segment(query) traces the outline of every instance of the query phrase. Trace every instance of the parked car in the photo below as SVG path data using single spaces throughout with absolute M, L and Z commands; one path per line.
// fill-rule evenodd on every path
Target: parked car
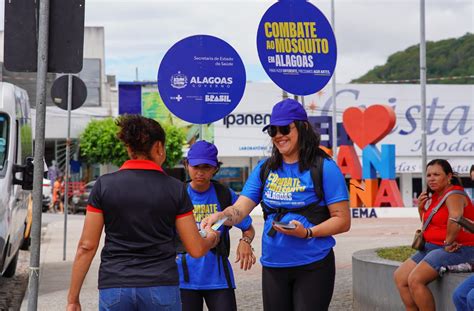
M 51 181 L 49 179 L 45 178 L 43 178 L 43 187 L 42 189 L 43 197 L 51 197 L 52 192 L 52 188 Z
M 85 184 L 85 185 L 82 192 L 79 197 L 77 201 L 78 202 L 74 204 L 74 196 L 73 199 L 73 204 L 71 204 L 71 212 L 75 214 L 80 212 L 85 214 L 90 193 L 96 181 L 95 180 Z
M 43 192 L 42 201 L 42 210 L 43 212 L 47 212 L 49 210 L 51 203 L 51 193 L 52 195 L 51 188 L 51 183 L 49 179 L 43 178 L 43 183 L 42 194 Z
M 4 277 L 12 277 L 15 273 L 20 247 L 29 241 L 28 217 L 28 206 L 31 206 L 31 191 L 33 187 L 33 151 L 31 119 L 29 100 L 26 91 L 8 83 L 0 82 L 0 219 L 3 219 L 0 223 L 0 274 Z

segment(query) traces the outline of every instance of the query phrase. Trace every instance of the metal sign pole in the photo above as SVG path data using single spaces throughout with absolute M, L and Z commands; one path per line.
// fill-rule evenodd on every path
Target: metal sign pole
M 35 133 L 34 172 L 33 207 L 33 215 L 31 235 L 30 269 L 28 290 L 29 294 L 28 299 L 28 311 L 37 311 L 39 280 L 39 273 L 41 232 L 42 212 L 42 185 L 44 170 L 45 125 L 46 107 L 46 78 L 48 66 L 48 48 L 49 26 L 50 0 L 41 0 L 39 4 L 39 23 L 38 44 L 37 67 L 36 96 L 36 118 Z
M 337 163 L 337 118 L 336 95 L 336 74 L 335 69 L 332 78 L 332 144 L 333 158 Z M 333 30 L 334 34 L 335 32 L 335 7 L 334 0 L 331 0 L 331 23 Z
M 64 208 L 64 231 L 63 254 L 63 261 L 67 260 L 66 259 L 67 233 L 67 223 L 69 194 L 70 170 L 70 148 L 71 140 L 70 142 L 71 121 L 72 99 L 72 94 L 73 82 L 72 75 L 68 74 L 68 82 L 67 105 L 67 113 L 68 117 L 67 126 L 67 131 L 66 154 L 66 172 L 65 185 Z
M 425 29 L 425 0 L 420 0 L 420 73 L 421 95 L 421 130 L 422 152 L 422 178 L 421 176 L 422 184 L 422 191 L 425 191 L 427 189 L 425 176 L 426 176 L 427 153 L 426 118 L 426 52 Z
M 203 124 L 199 124 L 199 140 L 204 140 L 203 137 Z

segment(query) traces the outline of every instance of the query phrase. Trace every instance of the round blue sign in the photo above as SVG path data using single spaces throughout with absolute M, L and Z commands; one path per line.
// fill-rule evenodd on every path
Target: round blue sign
M 337 58 L 337 50 L 335 37 L 329 22 L 320 10 L 310 3 L 305 1 L 280 1 L 271 6 L 265 13 L 260 22 L 257 34 L 257 47 L 260 61 L 265 70 L 274 83 L 287 92 L 298 95 L 307 95 L 315 93 L 323 88 L 327 84 L 334 72 Z
M 170 111 L 178 117 L 191 123 L 204 124 L 216 121 L 231 113 L 241 100 L 244 92 L 246 81 L 246 75 L 243 63 L 237 52 L 226 42 L 216 37 L 205 35 L 197 35 L 183 39 L 171 47 L 165 55 L 158 70 L 158 87 L 162 100 Z

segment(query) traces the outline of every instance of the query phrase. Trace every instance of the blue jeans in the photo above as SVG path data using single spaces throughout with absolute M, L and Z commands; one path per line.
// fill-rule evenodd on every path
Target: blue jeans
M 469 311 L 474 310 L 474 276 L 471 276 L 459 285 L 455 290 L 453 294 L 453 302 L 456 307 L 456 311 Z
M 450 253 L 445 251 L 442 246 L 437 245 L 430 243 L 426 243 L 424 251 L 419 251 L 414 254 L 411 258 L 417 264 L 423 260 L 427 263 L 434 269 L 438 272 L 441 266 L 455 265 L 468 262 L 471 262 L 472 258 L 474 258 L 474 246 L 461 246 L 456 252 Z
M 146 310 L 181 311 L 181 303 L 179 286 L 158 286 L 154 287 L 124 288 L 115 288 L 99 289 L 99 311 L 119 311 Z

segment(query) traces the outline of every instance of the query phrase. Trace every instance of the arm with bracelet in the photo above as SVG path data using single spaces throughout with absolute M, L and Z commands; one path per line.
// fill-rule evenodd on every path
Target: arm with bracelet
M 242 230 L 242 236 L 239 240 L 239 244 L 237 248 L 236 255 L 236 259 L 235 263 L 240 262 L 240 268 L 245 271 L 251 269 L 252 265 L 256 263 L 256 258 L 253 252 L 254 250 L 251 244 L 254 238 L 255 234 L 254 227 L 250 224 L 247 230 Z
M 466 197 L 460 194 L 451 194 L 446 200 L 446 205 L 448 208 L 449 218 L 458 218 L 463 215 L 464 207 L 467 205 L 466 201 Z M 448 219 L 446 237 L 443 245 L 446 251 L 453 252 L 457 250 L 461 245 L 456 242 L 457 235 L 459 234 L 460 228 L 457 224 L 453 222 Z
M 334 235 L 339 233 L 346 232 L 350 227 L 350 213 L 348 201 L 342 201 L 327 205 L 331 216 L 332 217 L 318 225 L 306 228 L 299 221 L 293 220 L 288 224 L 294 224 L 296 228 L 287 229 L 283 226 L 279 226 L 278 224 L 273 224 L 276 231 L 289 235 L 296 236 L 305 239 L 317 237 L 322 237 Z
M 296 236 L 302 238 L 325 237 L 334 235 L 348 231 L 350 229 L 351 221 L 349 203 L 347 196 L 347 190 L 343 176 L 340 172 L 335 163 L 329 161 L 322 173 L 322 184 L 324 199 L 320 204 L 320 206 L 326 203 L 329 214 L 329 218 L 318 224 L 310 227 L 303 226 L 299 221 L 295 220 L 290 221 L 290 224 L 295 224 L 296 228 L 290 230 L 282 228 L 281 226 L 273 226 L 275 230 L 288 235 Z

